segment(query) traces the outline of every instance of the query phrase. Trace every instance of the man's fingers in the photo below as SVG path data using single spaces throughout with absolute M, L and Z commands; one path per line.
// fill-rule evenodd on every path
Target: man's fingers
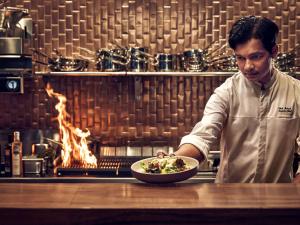
M 167 153 L 162 150 L 158 150 L 156 154 L 156 155 L 158 158 L 162 158 L 168 155 L 167 154 Z

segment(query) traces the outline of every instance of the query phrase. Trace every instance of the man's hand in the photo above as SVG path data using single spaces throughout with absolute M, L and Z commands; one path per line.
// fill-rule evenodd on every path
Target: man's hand
M 163 150 L 158 150 L 156 154 L 156 155 L 158 158 L 162 158 L 169 155 Z
M 158 150 L 156 154 L 156 155 L 158 158 L 162 158 L 166 156 L 185 156 L 194 158 L 198 160 L 199 162 L 200 163 L 205 160 L 205 157 L 201 151 L 197 149 L 194 145 L 190 144 L 182 144 L 179 149 L 173 153 L 169 154 L 162 150 Z M 300 182 L 300 175 L 299 177 L 299 184 Z
M 296 174 L 293 180 L 293 183 L 300 183 L 300 173 Z
M 170 157 L 171 156 L 186 156 L 191 157 L 196 159 L 200 162 L 202 162 L 205 158 L 204 156 L 194 145 L 190 144 L 183 144 L 178 150 L 173 153 L 169 154 Z M 157 157 L 162 158 L 168 155 L 167 153 L 161 150 L 159 150 L 156 155 Z

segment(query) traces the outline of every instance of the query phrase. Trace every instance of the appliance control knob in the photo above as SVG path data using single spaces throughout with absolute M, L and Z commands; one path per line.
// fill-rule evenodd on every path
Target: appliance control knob
M 7 80 L 6 85 L 9 91 L 15 91 L 18 87 L 18 82 L 15 80 Z

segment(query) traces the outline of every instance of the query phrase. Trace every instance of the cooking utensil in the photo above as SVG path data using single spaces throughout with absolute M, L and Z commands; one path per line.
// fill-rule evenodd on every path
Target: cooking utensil
M 209 62 L 207 62 L 212 71 L 233 72 L 236 71 L 238 71 L 238 67 L 236 63 L 236 59 L 235 56 L 231 55 L 227 55 L 225 56 L 219 57 L 214 59 Z
M 221 53 L 227 46 L 227 44 L 223 44 L 223 45 L 217 47 L 209 52 L 206 53 L 206 57 L 209 58 L 214 58 L 217 56 L 215 55 L 213 55 L 217 52 L 221 52 L 217 55 L 222 55 L 221 54 Z
M 32 156 L 24 156 L 22 160 L 23 166 L 23 173 L 24 177 L 40 177 L 45 175 L 44 172 L 45 172 L 43 169 L 44 164 L 44 160 L 43 158 L 39 158 Z
M 166 72 L 172 72 L 177 71 L 178 67 L 178 55 L 174 54 L 159 53 L 155 55 L 155 59 L 153 65 L 155 66 L 155 70 L 157 71 Z
M 129 62 L 129 58 L 127 54 L 127 50 L 125 49 L 117 48 L 119 49 L 110 49 L 112 50 L 105 49 L 101 49 L 96 52 L 96 56 L 97 60 L 96 66 L 97 70 L 102 71 L 112 72 L 117 71 L 125 71 L 126 67 Z
M 192 49 L 184 52 L 183 51 L 182 57 L 184 70 L 186 71 L 190 71 L 195 72 L 205 71 L 207 68 L 208 67 L 205 59 L 205 55 L 202 49 Z
M 50 70 L 53 71 L 62 72 L 66 72 L 83 71 L 86 69 L 87 69 L 89 63 L 87 60 L 81 59 L 75 59 L 67 58 L 62 56 L 57 49 L 54 49 L 54 53 L 55 52 L 57 56 L 56 58 L 52 58 L 52 60 L 48 61 Z
M 89 64 L 88 60 L 82 59 L 73 59 L 64 57 L 55 49 L 53 50 L 57 57 L 52 58 L 50 57 L 46 54 L 36 49 L 33 49 L 32 51 L 48 59 L 48 67 L 51 71 L 58 72 L 69 72 L 82 71 L 86 70 Z M 34 61 L 41 64 L 45 64 L 45 63 L 38 61 Z
M 128 66 L 128 70 L 130 71 L 139 72 L 143 72 L 148 71 L 149 59 L 148 48 L 138 47 L 133 47 L 129 49 L 130 59 Z
M 280 53 L 277 56 L 274 61 L 275 66 L 281 71 L 286 72 L 294 72 L 298 66 L 295 65 L 296 60 L 297 56 L 297 50 L 300 46 L 300 44 L 297 44 L 294 49 L 291 50 L 291 51 Z
M 29 10 L 24 8 L 10 7 L 5 7 L 2 9 L 0 9 L 0 29 L 1 29 L 5 30 L 10 29 L 14 30 L 21 19 L 26 16 L 29 15 Z
M 144 163 L 146 164 L 158 157 L 154 157 L 141 160 L 136 162 L 131 165 L 131 170 L 133 177 L 141 181 L 151 183 L 166 183 L 179 182 L 185 180 L 194 176 L 197 172 L 199 164 L 199 162 L 195 159 L 189 157 L 181 156 L 175 156 L 178 158 L 182 159 L 190 169 L 180 172 L 165 174 L 149 173 L 145 172 L 141 165 Z

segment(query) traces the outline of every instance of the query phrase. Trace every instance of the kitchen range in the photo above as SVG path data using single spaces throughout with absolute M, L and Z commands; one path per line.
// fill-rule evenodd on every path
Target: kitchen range
M 23 80 L 24 76 L 30 76 L 32 69 L 32 60 L 29 51 L 31 43 L 32 27 L 32 19 L 28 17 L 29 13 L 28 9 L 12 7 L 5 7 L 0 9 L 0 92 L 17 93 L 24 93 L 24 82 Z

